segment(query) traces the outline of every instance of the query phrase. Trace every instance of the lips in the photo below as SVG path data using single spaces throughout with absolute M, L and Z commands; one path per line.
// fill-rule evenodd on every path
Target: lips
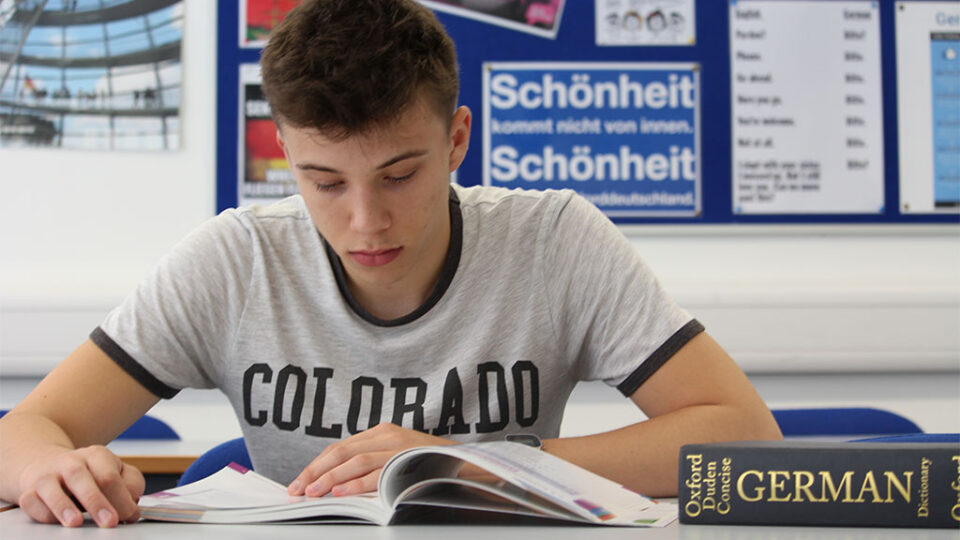
M 364 250 L 350 251 L 349 254 L 354 261 L 363 266 L 374 267 L 385 265 L 397 258 L 402 250 L 402 247 L 382 250 Z

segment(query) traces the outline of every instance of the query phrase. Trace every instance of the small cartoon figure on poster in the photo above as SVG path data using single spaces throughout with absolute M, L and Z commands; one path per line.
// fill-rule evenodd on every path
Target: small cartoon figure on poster
M 695 7 L 694 0 L 597 0 L 595 4 L 596 42 L 599 46 L 690 45 L 695 44 Z

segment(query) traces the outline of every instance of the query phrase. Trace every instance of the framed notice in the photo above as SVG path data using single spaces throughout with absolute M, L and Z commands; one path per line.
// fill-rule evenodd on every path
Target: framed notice
M 556 38 L 563 12 L 566 0 L 538 0 L 534 1 L 504 0 L 417 0 L 421 3 L 436 11 L 476 20 L 488 24 L 552 39 Z
M 258 48 L 264 46 L 271 32 L 287 14 L 291 10 L 299 4 L 301 0 L 241 0 L 239 19 L 240 26 L 239 30 L 240 46 L 247 48 Z
M 297 187 L 283 153 L 276 140 L 276 126 L 271 117 L 269 105 L 262 95 L 259 64 L 241 64 L 240 69 L 240 105 L 238 139 L 238 191 L 239 205 L 270 202 L 298 193 Z
M 897 65 L 900 210 L 904 213 L 960 213 L 960 4 L 953 2 L 898 2 L 895 10 Z
M 884 212 L 884 170 L 880 27 L 880 12 L 876 1 L 817 1 L 739 0 L 730 4 L 731 109 L 733 207 L 736 214 L 779 214 L 880 213 Z
M 696 40 L 695 7 L 694 0 L 636 0 L 632 2 L 626 2 L 597 0 L 595 4 L 595 22 L 596 44 L 602 46 L 682 45 L 694 45 Z
M 694 216 L 700 212 L 699 121 L 699 68 L 694 64 L 603 63 L 485 63 L 483 70 L 483 184 L 488 185 L 542 189 L 574 189 L 612 217 L 647 216 Z

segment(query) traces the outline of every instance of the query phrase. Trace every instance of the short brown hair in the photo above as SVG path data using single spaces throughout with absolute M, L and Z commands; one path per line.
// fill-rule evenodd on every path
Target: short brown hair
M 262 88 L 277 122 L 300 127 L 313 127 L 328 136 L 341 138 L 385 125 L 396 118 L 417 99 L 419 90 L 424 89 L 428 104 L 448 122 L 455 110 L 459 87 L 455 46 L 441 24 L 429 9 L 412 0 L 304 0 L 273 31 L 261 57 Z

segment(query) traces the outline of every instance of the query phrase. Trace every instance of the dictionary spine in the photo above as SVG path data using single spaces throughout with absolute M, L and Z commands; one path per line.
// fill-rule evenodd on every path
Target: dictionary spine
M 778 441 L 687 445 L 681 448 L 678 491 L 680 523 L 692 524 L 746 524 L 960 528 L 960 445 L 951 443 L 855 443 Z

